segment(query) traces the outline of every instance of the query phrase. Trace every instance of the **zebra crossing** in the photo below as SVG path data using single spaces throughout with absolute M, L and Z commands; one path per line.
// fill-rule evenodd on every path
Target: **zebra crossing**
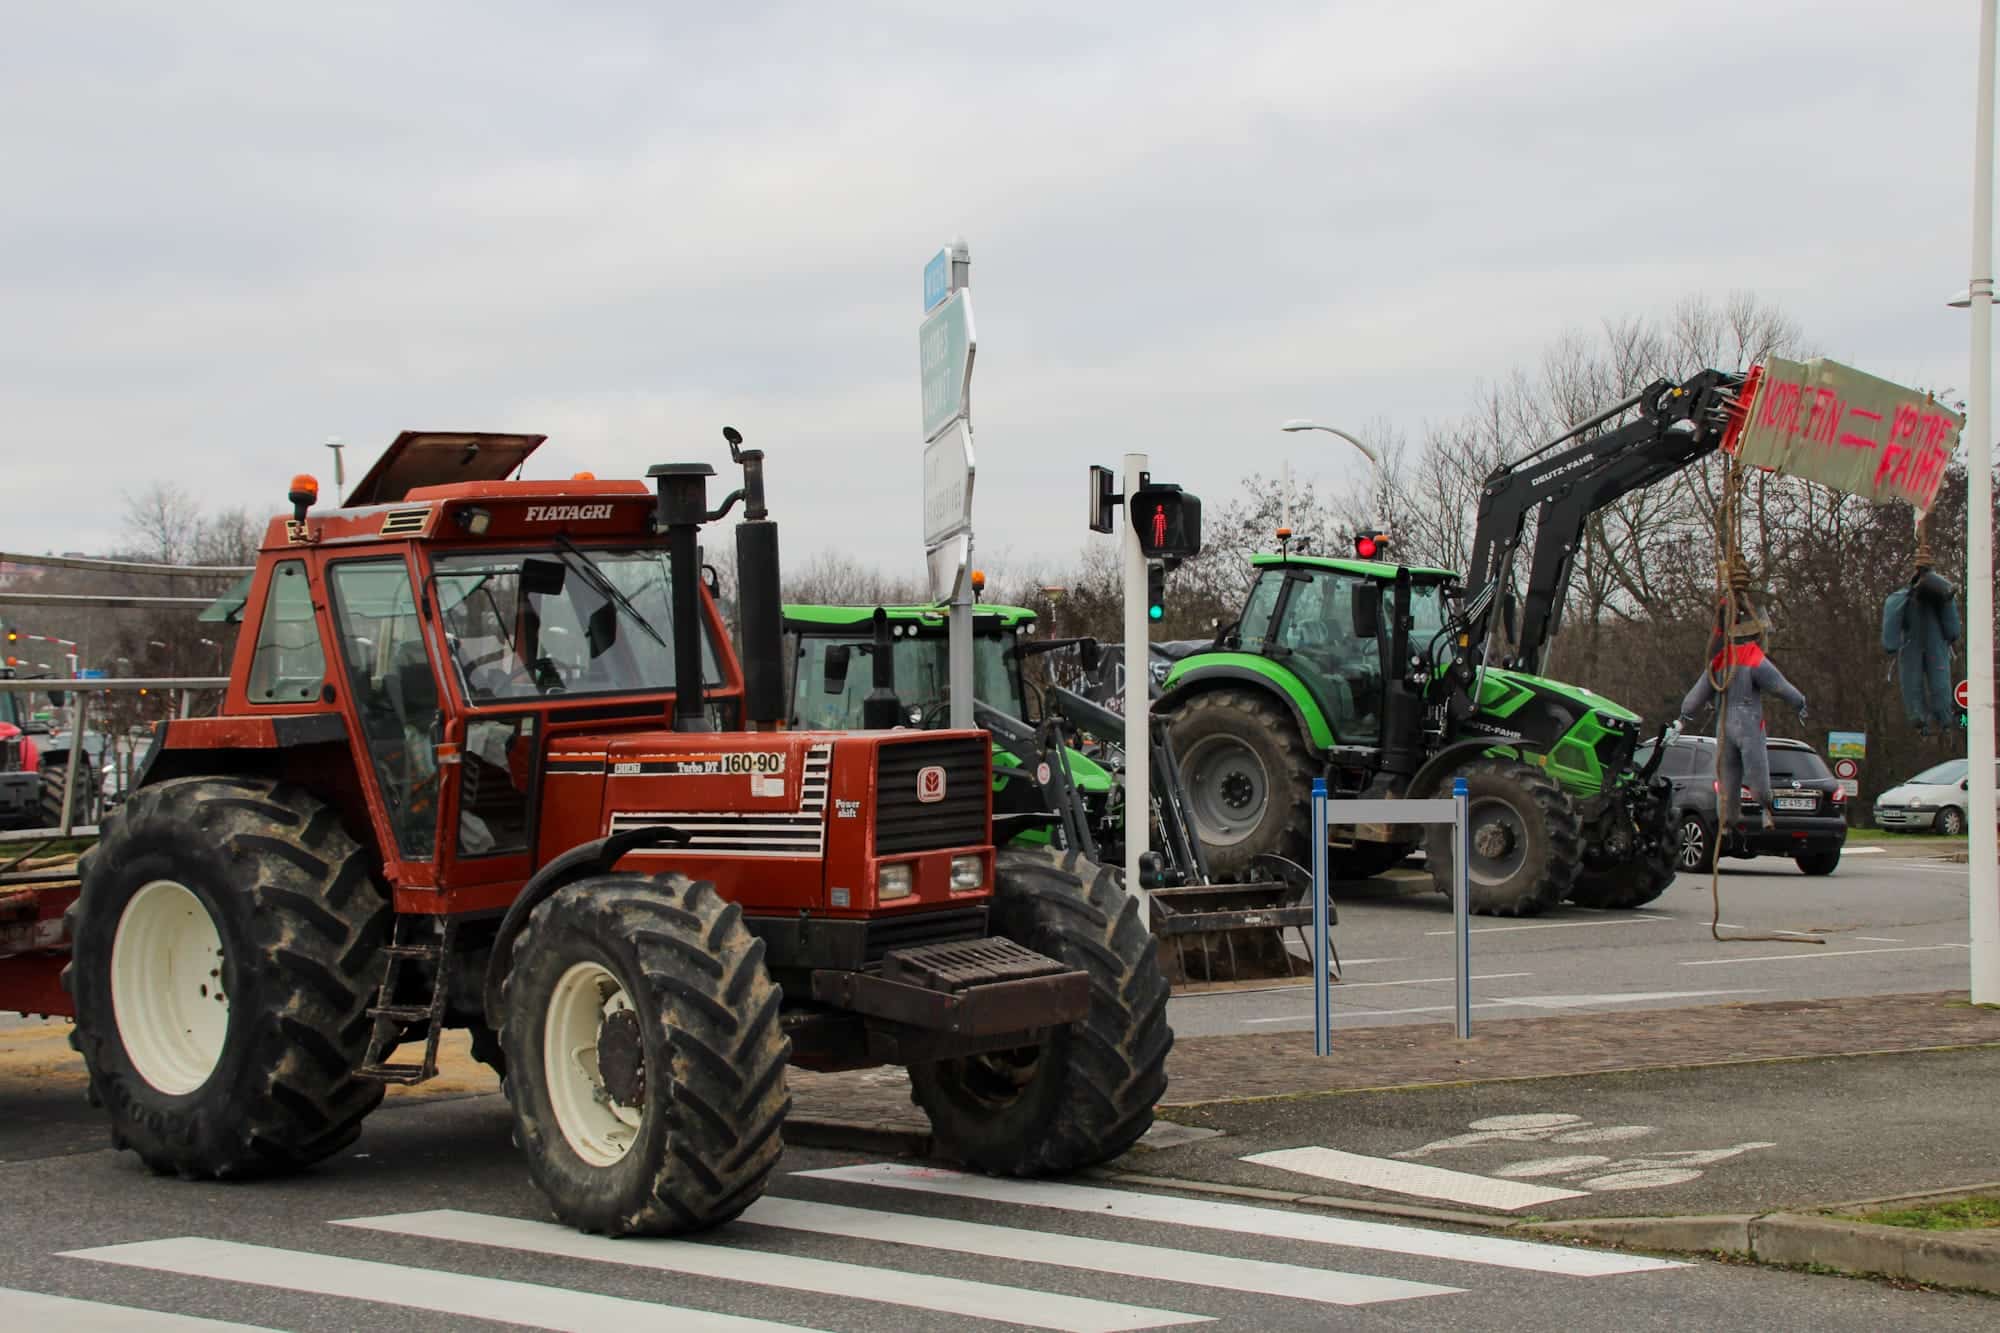
M 616 1240 L 582 1234 L 552 1222 L 450 1208 L 326 1219 L 325 1243 L 302 1249 L 191 1234 L 64 1251 L 88 1281 L 108 1268 L 211 1282 L 270 1319 L 269 1292 L 338 1298 L 413 1311 L 553 1330 L 658 1329 L 687 1333 L 797 1330 L 825 1320 L 830 1328 L 894 1327 L 921 1314 L 946 1327 L 967 1319 L 1076 1333 L 1233 1323 L 1243 1297 L 1263 1302 L 1250 1327 L 1321 1327 L 1341 1308 L 1400 1302 L 1450 1303 L 1491 1271 L 1539 1281 L 1610 1278 L 1686 1267 L 1666 1260 L 1073 1182 L 996 1179 L 908 1163 L 887 1162 L 797 1171 L 791 1177 L 806 1193 L 842 1199 L 768 1194 L 725 1230 L 692 1239 Z M 123 1305 L 0 1288 L 0 1326 L 45 1329 L 122 1328 L 173 1333 L 252 1327 Z M 1427 1280 L 1365 1271 L 1370 1253 L 1417 1259 Z M 398 1263 L 340 1253 L 342 1238 L 388 1240 Z M 486 1275 L 511 1261 L 528 1264 L 539 1281 Z M 1277 1241 L 1290 1261 L 1223 1251 L 1228 1247 L 1270 1250 Z M 928 1206 L 978 1212 L 982 1220 L 912 1211 Z M 741 1311 L 771 1310 L 770 1295 L 784 1296 L 772 1319 Z

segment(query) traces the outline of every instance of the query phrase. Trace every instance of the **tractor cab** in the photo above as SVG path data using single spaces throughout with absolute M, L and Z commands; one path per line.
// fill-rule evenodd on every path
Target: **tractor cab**
M 1270 553 L 1252 556 L 1255 578 L 1238 621 L 1222 638 L 1217 647 L 1277 662 L 1289 669 L 1336 744 L 1375 745 L 1381 741 L 1385 681 L 1393 673 L 1389 662 L 1392 613 L 1387 593 L 1397 576 L 1397 566 L 1372 561 Z M 1412 568 L 1411 572 L 1409 652 L 1435 659 L 1441 648 L 1436 641 L 1446 621 L 1446 597 L 1456 577 L 1444 569 Z M 1196 656 L 1169 674 L 1167 688 L 1207 660 Z
M 791 725 L 849 731 L 862 726 L 863 702 L 871 687 L 875 642 L 872 607 L 787 605 L 783 608 L 788 661 L 791 665 L 790 714 Z M 949 713 L 949 643 L 947 609 L 930 605 L 882 607 L 890 622 L 894 685 L 911 727 L 940 727 Z M 1020 646 L 1036 629 L 1036 613 L 1023 607 L 981 606 L 974 615 L 974 685 L 977 699 L 1017 719 L 1029 715 Z

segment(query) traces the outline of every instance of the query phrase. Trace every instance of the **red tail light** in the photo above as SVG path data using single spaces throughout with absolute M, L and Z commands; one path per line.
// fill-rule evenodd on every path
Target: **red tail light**
M 1836 805 L 1843 805 L 1847 798 L 1847 793 L 1845 787 L 1837 786 L 1831 793 L 1831 802 Z

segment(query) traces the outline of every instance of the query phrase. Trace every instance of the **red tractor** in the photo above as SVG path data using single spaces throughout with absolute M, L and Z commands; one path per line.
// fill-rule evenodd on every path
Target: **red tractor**
M 1059 1173 L 1117 1156 L 1149 1126 L 1171 1040 L 1154 943 L 1113 874 L 1075 857 L 994 852 L 986 733 L 786 731 L 776 530 L 764 507 L 763 456 L 725 431 L 745 484 L 710 511 L 707 464 L 658 465 L 640 480 L 509 481 L 543 436 L 404 433 L 339 508 L 313 513 L 317 487 L 300 477 L 233 609 L 243 626 L 220 716 L 165 722 L 135 789 L 83 861 L 65 980 L 94 1096 L 111 1115 L 113 1140 L 162 1173 L 226 1178 L 301 1168 L 350 1144 L 389 1083 L 433 1075 L 440 1029 L 470 1028 L 474 1054 L 500 1071 L 532 1173 L 560 1218 L 590 1232 L 666 1234 L 731 1219 L 760 1194 L 781 1150 L 788 1062 L 813 1071 L 905 1064 L 941 1154 L 996 1174 Z M 719 615 L 697 536 L 739 501 L 740 662 Z

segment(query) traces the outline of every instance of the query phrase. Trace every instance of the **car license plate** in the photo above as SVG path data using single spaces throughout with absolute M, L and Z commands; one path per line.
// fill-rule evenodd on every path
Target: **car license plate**
M 1807 797 L 1776 797 L 1773 802 L 1774 808 L 1781 811 L 1813 811 L 1818 803 L 1815 797 Z

